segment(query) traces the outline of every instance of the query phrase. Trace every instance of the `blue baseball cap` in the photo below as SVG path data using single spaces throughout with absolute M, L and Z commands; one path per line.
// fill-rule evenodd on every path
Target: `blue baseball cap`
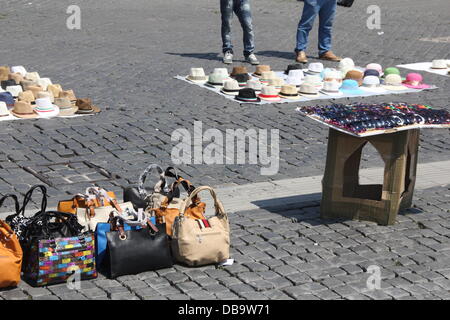
M 14 102 L 14 98 L 10 92 L 1 92 L 0 95 L 0 102 L 5 102 L 7 106 L 14 106 L 15 100 Z
M 357 80 L 347 79 L 343 81 L 341 86 L 340 89 L 344 94 L 356 95 L 360 95 L 365 93 L 363 90 L 359 89 L 359 86 Z

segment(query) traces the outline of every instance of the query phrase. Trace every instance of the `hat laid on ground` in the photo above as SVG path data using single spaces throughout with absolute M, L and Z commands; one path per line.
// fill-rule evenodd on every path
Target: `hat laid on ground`
M 271 79 L 277 77 L 275 73 L 272 71 L 263 71 L 260 77 L 260 82 L 263 84 L 267 84 L 270 78 Z
M 433 60 L 432 63 L 431 68 L 434 69 L 446 69 L 448 68 L 447 64 L 447 60 L 437 59 L 438 60 Z
M 244 88 L 240 89 L 238 94 L 235 98 L 236 100 L 244 102 L 260 102 L 260 98 L 257 97 L 255 90 L 254 90 L 250 88 Z
M 247 81 L 246 87 L 255 90 L 256 93 L 260 92 L 262 87 L 262 83 L 257 79 L 251 79 Z
M 36 81 L 26 80 L 22 80 L 20 83 L 23 88 L 24 91 L 29 90 L 29 87 L 32 86 L 38 86 L 38 83 Z
M 58 97 L 61 98 L 67 98 L 72 101 L 76 101 L 77 99 L 75 95 L 73 90 L 71 89 L 67 90 L 64 90 L 60 92 Z
M 364 91 L 360 89 L 359 90 L 359 85 L 357 81 L 352 79 L 345 79 L 342 83 L 340 90 L 345 94 L 350 95 L 360 95 L 364 94 Z
M 320 93 L 333 96 L 340 96 L 344 94 L 339 90 L 339 89 L 341 85 L 341 82 L 334 80 L 330 80 L 332 81 L 324 81 L 323 86 L 323 87 L 320 91 Z
M 209 75 L 208 80 L 205 84 L 211 87 L 219 88 L 223 86 L 224 81 L 229 79 L 228 73 L 226 70 L 226 74 L 223 70 L 220 70 L 223 68 L 218 68 L 214 69 L 213 73 Z
M 9 107 L 14 105 L 14 98 L 10 92 L 5 91 L 0 93 L 0 102 L 2 101 L 6 103 L 7 107 L 8 105 Z
M 281 101 L 281 99 L 278 93 L 279 93 L 279 89 L 278 91 L 275 87 L 269 86 L 263 86 L 261 90 L 261 93 L 257 96 L 263 100 L 268 101 L 273 101 L 273 102 L 277 101 Z
M 227 68 L 214 68 L 213 73 L 216 74 L 220 74 L 224 76 L 225 77 L 229 78 L 229 74 Z
M 381 65 L 377 63 L 369 63 L 368 65 L 367 63 L 365 70 L 374 70 L 378 71 L 379 75 L 381 76 L 383 74 L 383 70 Z
M 398 68 L 394 67 L 389 67 L 384 70 L 383 78 L 384 77 L 385 77 L 391 74 L 395 74 L 400 75 L 400 70 Z
M 314 97 L 319 96 L 319 89 L 315 86 L 309 83 L 304 82 L 300 87 L 299 90 L 299 94 L 306 97 Z
M 280 91 L 282 87 L 285 83 L 283 79 L 276 77 L 269 79 L 269 80 L 267 85 L 270 86 L 274 87 L 278 92 Z
M 341 72 L 335 69 L 327 68 L 326 68 L 321 75 L 323 81 L 332 81 L 332 80 L 336 81 L 340 83 L 344 80 L 343 79 Z
M 15 102 L 14 107 L 11 111 L 12 114 L 17 117 L 22 118 L 34 118 L 38 117 L 38 115 L 34 110 L 32 106 L 29 102 L 23 101 L 19 101 Z
M 23 92 L 22 87 L 23 86 L 18 85 L 14 85 L 12 86 L 8 86 L 6 87 L 6 91 L 11 93 L 13 96 L 14 97 L 18 97 L 19 93 Z
M 10 72 L 11 72 L 9 67 L 7 66 L 0 66 L 0 81 L 7 80 L 8 80 L 8 76 Z
M 0 82 L 2 89 L 6 90 L 6 87 L 10 86 L 14 86 L 18 84 L 14 81 L 16 80 L 3 80 Z
M 37 80 L 41 78 L 40 77 L 38 73 L 39 72 L 27 72 L 24 77 L 26 80 L 37 81 Z
M 1 101 L 0 104 L 0 118 L 2 117 L 9 116 L 10 114 L 10 113 L 7 106 L 5 102 Z
M 28 86 L 28 89 L 27 90 L 32 92 L 34 96 L 35 100 L 37 97 L 38 92 L 39 92 L 43 91 L 42 87 L 38 86 Z
M 59 95 L 62 90 L 62 88 L 60 84 L 49 84 L 46 91 L 51 91 L 54 97 L 59 97 Z
M 362 90 L 370 92 L 377 92 L 382 93 L 380 92 L 385 92 L 385 89 L 381 87 L 380 82 L 380 78 L 376 76 L 370 75 L 364 77 L 363 82 L 361 88 Z
M 350 79 L 352 80 L 356 80 L 358 83 L 358 85 L 361 85 L 363 81 L 364 75 L 363 73 L 357 70 L 352 70 L 348 71 L 344 78 L 344 80 Z
M 320 75 L 306 75 L 303 81 L 303 83 L 306 83 L 314 86 L 319 90 L 323 87 L 323 83 L 321 78 Z
M 49 98 L 37 98 L 35 101 L 35 106 L 34 110 L 38 113 L 40 117 L 47 117 L 45 118 L 57 116 L 59 113 L 59 108 L 53 104 Z
M 299 87 L 303 81 L 304 77 L 305 77 L 303 71 L 300 69 L 294 69 L 289 71 L 286 81 L 287 84 L 295 85 L 295 86 Z
M 35 99 L 32 91 L 28 90 L 19 93 L 18 98 L 19 101 L 22 101 L 30 103 L 35 101 Z
M 296 100 L 300 98 L 297 87 L 295 85 L 291 85 L 287 84 L 282 86 L 280 93 L 279 92 L 280 97 L 288 99 Z
M 59 109 L 59 116 L 69 116 L 73 115 L 78 111 L 78 107 L 72 105 L 70 99 L 66 98 L 55 98 L 55 104 Z
M 13 80 L 17 83 L 15 84 L 20 84 L 22 80 L 23 81 L 24 80 L 23 76 L 19 73 L 10 73 L 8 74 L 8 78 L 9 80 Z
M 233 77 L 238 83 L 240 87 L 245 87 L 247 82 L 247 81 L 251 79 L 248 73 L 240 73 L 242 74 L 237 74 Z
M 271 71 L 271 69 L 269 65 L 257 65 L 255 71 L 252 75 L 256 77 L 260 77 L 263 73 L 263 72 L 267 72 Z
M 53 104 L 55 100 L 55 98 L 51 92 L 45 91 L 41 91 L 37 93 L 36 97 L 37 99 L 46 98 L 50 99 L 50 100 Z
M 187 80 L 197 83 L 203 83 L 207 81 L 208 79 L 208 77 L 206 76 L 203 68 L 191 68 L 190 71 L 189 75 L 187 76 L 186 77 Z
M 344 58 L 339 62 L 338 69 L 341 71 L 345 69 L 351 69 L 355 67 L 355 63 L 354 63 L 353 59 L 347 57 L 345 58 Z
M 397 74 L 390 74 L 386 76 L 385 79 L 383 87 L 384 88 L 388 90 L 395 91 L 405 90 L 407 89 L 402 83 L 402 78 Z
M 244 66 L 235 66 L 235 68 L 234 66 L 230 75 L 230 77 L 233 77 L 239 74 L 248 74 L 248 71 L 246 67 Z
M 24 78 L 27 72 L 26 69 L 22 66 L 12 66 L 11 69 L 11 73 L 20 73 Z
M 101 111 L 99 107 L 92 105 L 92 102 L 90 98 L 78 98 L 76 101 L 76 105 L 78 108 L 77 114 L 87 114 L 98 113 Z
M 366 69 L 364 72 L 364 77 L 371 76 L 381 77 L 380 76 L 380 75 L 379 71 L 378 71 L 374 69 Z
M 308 65 L 308 69 L 306 72 L 306 74 L 316 75 L 321 73 L 323 71 L 324 67 L 322 63 L 318 62 L 313 62 Z
M 46 90 L 47 92 L 48 86 L 52 84 L 52 80 L 51 82 L 50 78 L 41 78 L 36 81 L 37 85 L 41 86 L 45 92 Z
M 427 89 L 431 87 L 429 84 L 425 84 L 421 82 L 423 82 L 423 78 L 421 74 L 417 73 L 409 73 L 409 75 L 408 73 L 404 82 L 403 80 L 403 85 L 409 88 L 416 89 Z
M 237 81 L 233 79 L 228 79 L 230 80 L 225 80 L 224 83 L 223 87 L 221 90 L 221 92 L 228 95 L 232 95 L 236 96 L 241 88 L 240 87 L 238 81 Z
M 291 64 L 287 66 L 287 68 L 284 72 L 284 74 L 288 75 L 290 71 L 295 70 L 303 70 L 303 68 L 301 64 L 295 63 L 296 64 Z

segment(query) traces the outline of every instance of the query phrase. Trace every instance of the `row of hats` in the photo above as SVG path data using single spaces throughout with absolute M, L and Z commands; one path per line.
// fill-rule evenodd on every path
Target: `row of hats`
M 366 92 L 386 92 L 386 90 L 404 90 L 408 88 L 423 89 L 431 87 L 422 83 L 423 78 L 420 74 L 414 73 L 408 74 L 405 80 L 401 78 L 399 69 L 391 67 L 383 70 L 381 65 L 373 63 L 367 65 L 364 69 L 355 67 L 353 60 L 345 57 L 340 63 L 338 69 L 324 68 L 322 63 L 310 63 L 305 73 L 300 64 L 292 64 L 284 71 L 285 79 L 277 76 L 268 65 L 258 65 L 251 78 L 245 65 L 234 67 L 230 75 L 226 68 L 217 68 L 207 77 L 204 72 L 203 68 L 191 68 L 190 74 L 185 78 L 190 81 L 221 89 L 222 94 L 237 95 L 236 99 L 251 102 L 261 99 L 271 101 L 278 101 L 282 98 L 291 99 L 298 99 L 300 95 L 312 97 L 317 96 L 321 93 L 336 96 L 345 94 L 360 95 Z M 247 90 L 240 92 L 242 88 L 254 90 Z M 380 83 L 384 77 L 384 85 Z
M 0 117 L 12 115 L 21 118 L 51 117 L 58 116 L 69 116 L 75 114 L 89 114 L 101 112 L 99 108 L 92 105 L 90 98 L 77 99 L 73 90 L 63 90 L 60 84 L 53 84 L 49 78 L 41 78 L 37 72 L 29 72 L 22 66 L 15 66 L 11 67 L 5 66 L 0 66 Z M 12 108 L 10 111 L 8 107 Z

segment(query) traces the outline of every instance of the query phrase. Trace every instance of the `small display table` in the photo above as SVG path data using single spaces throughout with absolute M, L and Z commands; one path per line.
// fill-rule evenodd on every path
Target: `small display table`
M 382 225 L 390 225 L 394 223 L 399 210 L 411 207 L 416 177 L 417 159 L 420 129 L 414 129 L 364 137 L 358 137 L 330 128 L 329 133 L 326 167 L 322 183 L 323 189 L 321 207 L 321 218 L 345 218 L 367 220 L 376 222 Z M 384 181 L 382 185 L 360 185 L 359 180 L 359 172 L 362 149 L 368 143 L 372 144 L 379 153 L 384 162 Z

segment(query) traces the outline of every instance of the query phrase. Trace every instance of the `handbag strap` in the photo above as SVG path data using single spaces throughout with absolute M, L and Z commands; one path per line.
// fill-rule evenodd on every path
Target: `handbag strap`
M 139 178 L 138 187 L 138 191 L 141 196 L 141 197 L 146 198 L 148 195 L 144 187 L 144 184 L 149 174 L 155 169 L 156 169 L 159 175 L 159 181 L 155 184 L 154 188 L 154 192 L 161 192 L 164 188 L 166 184 L 165 176 L 165 172 L 159 165 L 155 164 L 151 164 L 143 171 Z
M 81 194 L 77 195 L 83 197 L 86 203 L 86 211 L 87 215 L 91 218 L 95 216 L 95 209 L 96 205 L 94 200 L 97 199 L 100 205 L 103 206 L 107 203 L 117 210 L 117 211 L 122 212 L 122 208 L 118 204 L 117 200 L 110 197 L 105 189 L 98 187 L 87 187 L 84 195 Z
M 8 224 L 4 221 L 0 219 L 0 233 L 5 241 L 7 241 L 11 240 L 11 239 L 14 234 L 14 232 Z
M 33 192 L 37 189 L 40 189 L 42 194 L 41 207 L 40 212 L 45 212 L 47 207 L 47 190 L 45 186 L 43 185 L 35 185 L 31 187 L 29 191 L 25 194 L 22 207 L 20 210 L 20 214 L 23 215 L 25 214 L 25 210 L 32 197 Z
M 65 225 L 73 236 L 79 234 L 83 228 L 78 222 L 76 215 L 69 213 L 57 211 L 46 211 L 34 216 L 30 221 L 29 225 L 36 228 L 30 228 L 29 231 L 27 227 L 27 233 L 24 239 L 31 240 L 30 236 L 38 236 L 48 238 L 50 237 L 50 219 L 55 218 L 55 223 L 52 223 L 53 233 L 56 229 L 61 230 Z M 36 233 L 36 229 L 38 230 Z M 29 233 L 33 233 L 30 235 Z
M 12 198 L 14 200 L 15 206 L 15 214 L 18 214 L 21 208 L 17 197 L 15 194 L 5 194 L 0 200 L 0 207 L 2 207 L 4 202 L 7 198 Z
M 184 217 L 185 212 L 189 205 L 194 202 L 195 198 L 198 197 L 198 193 L 208 190 L 210 193 L 214 201 L 215 211 L 216 216 L 224 216 L 226 217 L 227 215 L 221 202 L 217 197 L 216 193 L 214 189 L 208 186 L 201 186 L 192 191 L 182 204 L 180 210 L 180 217 Z

